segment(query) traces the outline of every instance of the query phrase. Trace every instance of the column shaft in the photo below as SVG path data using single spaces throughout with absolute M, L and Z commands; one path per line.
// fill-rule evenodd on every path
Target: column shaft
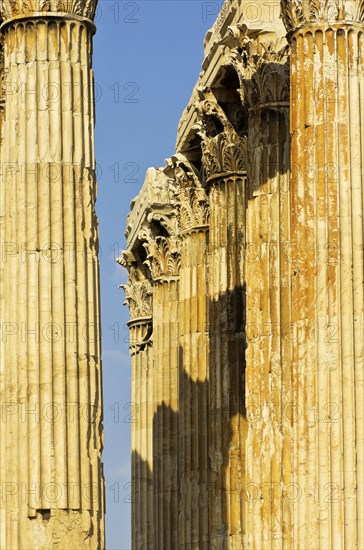
M 292 404 L 290 367 L 289 314 L 290 295 L 289 228 L 290 209 L 289 196 L 289 157 L 290 153 L 289 118 L 288 108 L 260 109 L 251 109 L 249 120 L 249 189 L 247 194 L 246 251 L 247 316 L 246 323 L 247 340 L 246 361 L 246 405 L 249 424 L 246 451 L 246 475 L 244 492 L 246 527 L 245 543 L 247 548 L 292 548 L 290 533 L 291 526 L 290 503 L 285 491 L 290 482 L 290 455 L 291 435 L 290 431 Z
M 150 338 L 151 330 L 151 318 L 135 319 L 129 323 L 130 333 L 130 344 L 132 360 L 132 412 L 131 416 L 132 428 L 132 541 L 133 549 L 144 549 L 149 550 L 153 549 L 153 457 L 152 440 L 153 418 L 152 412 L 153 386 L 153 360 L 152 356 L 153 350 Z
M 211 467 L 210 478 L 211 548 L 242 548 L 242 512 L 241 483 L 243 476 L 245 422 L 243 418 L 244 391 L 245 305 L 244 268 L 245 218 L 245 176 L 236 176 L 232 175 L 215 179 L 211 182 L 210 197 L 209 288 L 209 339 L 210 343 L 209 374 L 210 397 L 209 408 L 209 440 Z
M 186 550 L 207 550 L 209 545 L 208 483 L 209 479 L 208 438 L 208 316 L 207 283 L 207 263 L 208 227 L 186 231 L 182 236 L 179 315 L 180 331 L 179 366 L 180 370 L 179 409 L 179 465 L 180 487 L 180 523 L 179 548 Z
M 291 217 L 292 239 L 297 245 L 292 282 L 292 317 L 298 338 L 293 346 L 293 384 L 295 399 L 302 409 L 302 420 L 294 424 L 295 464 L 296 480 L 305 495 L 296 504 L 294 545 L 307 548 L 359 548 L 363 547 L 363 380 L 364 343 L 363 336 L 364 303 L 363 223 L 363 143 L 364 111 L 362 97 L 364 90 L 363 68 L 364 50 L 362 26 L 343 24 L 328 26 L 325 21 L 321 26 L 310 26 L 294 32 L 291 41 L 291 68 L 292 88 L 291 107 L 292 147 Z
M 4 233 L 5 229 L 4 218 L 4 198 L 3 187 L 4 183 L 3 170 L 0 173 L 0 396 L 4 395 L 5 390 L 4 351 L 3 333 L 4 327 L 4 267 L 3 258 L 5 243 L 5 238 Z M 6 512 L 5 507 L 0 506 L 0 548 L 4 548 L 6 543 Z M 5 480 L 5 444 L 0 445 L 0 480 Z M 0 90 L 0 136 L 2 136 L 2 128 L 4 120 L 4 103 L 3 88 L 1 85 Z M 1 44 L 0 49 L 0 82 L 2 81 L 4 68 L 3 63 L 3 49 Z M 0 166 L 3 166 L 2 161 L 2 138 L 0 138 Z M 3 429 L 1 426 L 0 431 L 0 438 L 3 442 Z M 4 410 L 1 414 L 0 422 L 2 425 Z M 2 396 L 0 402 L 2 403 Z
M 154 366 L 153 395 L 153 467 L 154 489 L 154 548 L 165 550 L 178 547 L 178 492 L 179 482 L 177 469 L 178 435 L 178 319 L 179 280 L 167 278 L 155 281 L 153 294 Z
M 4 261 L 4 321 L 14 330 L 4 344 L 5 366 L 5 402 L 14 404 L 14 413 L 6 421 L 6 481 L 25 488 L 14 493 L 7 503 L 7 548 L 25 548 L 62 543 L 67 548 L 98 548 L 103 546 L 103 492 L 100 456 L 102 447 L 101 371 L 97 218 L 94 211 L 96 191 L 93 130 L 94 123 L 93 76 L 91 65 L 91 30 L 86 22 L 56 19 L 9 21 L 4 31 L 5 62 L 7 89 L 15 93 L 7 93 L 3 141 L 3 162 L 6 167 L 4 187 L 5 241 L 12 244 L 10 252 Z M 40 534 L 39 525 L 42 521 L 45 531 Z

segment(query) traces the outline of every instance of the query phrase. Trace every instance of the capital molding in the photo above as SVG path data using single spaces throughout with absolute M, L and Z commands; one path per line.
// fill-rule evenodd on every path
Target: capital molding
M 209 202 L 206 190 L 202 184 L 201 177 L 196 167 L 181 154 L 176 154 L 170 160 L 168 158 L 166 171 L 172 174 L 177 183 L 178 191 L 178 207 L 179 217 L 178 215 L 179 229 L 182 236 L 192 231 L 208 227 L 210 211 L 209 208 Z
M 281 0 L 281 17 L 288 33 L 290 33 L 304 26 L 308 26 L 324 24 L 327 25 L 340 23 L 362 23 L 364 20 L 364 4 L 363 0 Z
M 97 0 L 1 0 L 0 7 L 0 13 L 1 19 L 5 22 L 12 19 L 18 19 L 24 17 L 37 17 L 49 15 L 62 16 L 66 17 L 69 15 L 87 19 L 91 21 L 94 19 L 97 4 Z
M 131 320 L 133 320 L 152 316 L 152 288 L 148 280 L 141 282 L 133 282 L 131 281 L 127 284 L 123 284 L 119 286 L 125 291 L 125 300 L 124 304 L 129 306 L 130 316 Z
M 142 230 L 139 236 L 140 240 L 143 241 L 143 245 L 146 251 L 147 257 L 145 263 L 149 268 L 153 282 L 157 282 L 164 279 L 173 279 L 179 277 L 181 258 L 181 241 L 179 237 L 174 235 L 167 236 L 157 236 L 153 237 L 148 231 Z
M 233 125 L 229 120 L 221 107 L 210 92 L 207 98 L 200 101 L 196 107 L 199 119 L 199 135 L 201 136 L 202 162 L 204 167 L 207 184 L 213 179 L 234 174 L 241 175 L 245 174 L 247 166 L 247 139 L 246 135 L 239 135 Z
M 242 103 L 247 105 L 249 109 L 266 106 L 271 108 L 283 106 L 288 106 L 290 94 L 289 79 L 289 46 L 287 40 L 273 32 L 258 31 L 246 29 L 245 34 L 240 31 L 241 37 L 238 46 L 231 49 L 229 56 L 229 61 L 236 71 L 239 78 L 240 86 L 239 91 Z
M 179 220 L 181 233 L 187 233 L 199 229 L 208 228 L 210 213 L 208 198 L 205 189 L 193 187 L 182 188 L 180 192 L 180 202 L 179 207 L 180 218 Z
M 153 291 L 150 281 L 146 279 L 140 281 L 136 274 L 136 268 L 131 267 L 129 270 L 129 276 L 128 283 L 119 286 L 125 291 L 125 298 L 124 305 L 129 306 L 130 317 L 132 321 L 142 318 L 147 318 L 152 316 Z
M 145 266 L 151 280 L 152 284 L 159 279 L 178 276 L 179 268 L 180 244 L 178 236 L 179 231 L 178 224 L 178 186 L 171 174 L 165 172 L 165 168 L 148 170 L 141 192 L 132 202 L 131 211 L 127 219 L 127 229 L 126 233 L 128 249 L 132 255 L 136 255 Z M 139 252 L 142 248 L 143 253 Z
M 129 346 L 131 355 L 134 355 L 145 348 L 146 345 L 150 345 L 153 329 L 153 323 L 152 319 L 153 309 L 153 288 L 150 280 L 145 277 L 140 262 L 136 261 L 132 254 L 126 250 L 123 254 L 121 258 L 117 259 L 118 263 L 127 269 L 128 273 L 128 282 L 118 287 L 124 289 L 125 299 L 123 305 L 127 305 L 129 309 L 130 319 L 128 323 L 130 334 Z

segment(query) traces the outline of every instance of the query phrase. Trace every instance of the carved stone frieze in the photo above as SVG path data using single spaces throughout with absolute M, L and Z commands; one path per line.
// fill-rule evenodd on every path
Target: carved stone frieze
M 94 18 L 97 2 L 97 0 L 2 0 L 0 4 L 0 12 L 2 20 L 8 20 L 16 17 L 27 16 L 51 13 L 53 14 L 58 13 L 65 13 L 85 18 L 92 20 Z
M 360 23 L 364 21 L 364 4 L 363 0 L 281 0 L 281 15 L 285 26 L 288 32 L 292 31 L 303 26 L 319 24 L 321 23 L 354 22 Z
M 221 10 L 217 19 L 214 25 L 214 31 L 216 32 L 220 32 L 223 25 L 228 15 L 232 8 L 233 0 L 225 0 L 222 6 Z

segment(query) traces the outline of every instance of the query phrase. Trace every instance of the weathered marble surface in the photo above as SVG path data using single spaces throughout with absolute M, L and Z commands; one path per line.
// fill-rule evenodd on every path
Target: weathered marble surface
M 94 124 L 92 45 L 94 2 L 24 2 L 20 1 L 1 2 L 1 38 L 4 51 L 1 156 L 1 341 L 1 523 L 0 548 L 7 549 L 104 549 L 104 492 L 101 454 L 103 443 L 99 299 L 98 230 L 95 212 L 96 187 L 93 130 Z
M 150 376 L 147 386 L 153 388 L 148 418 L 148 439 L 133 441 L 136 467 L 147 467 L 149 490 L 141 483 L 143 474 L 133 473 L 141 501 L 154 493 L 153 510 L 133 509 L 133 548 L 166 549 L 173 547 L 184 549 L 358 549 L 364 547 L 363 510 L 363 413 L 364 311 L 363 212 L 364 190 L 363 128 L 364 58 L 363 1 L 281 0 L 282 21 L 266 16 L 256 24 L 244 24 L 245 2 L 226 1 L 216 23 L 206 36 L 203 69 L 178 127 L 176 154 L 166 161 L 166 167 L 149 171 L 140 195 L 133 201 L 127 227 L 127 247 L 123 261 L 129 271 L 129 288 L 149 287 L 138 308 L 153 299 L 153 309 L 148 317 L 148 360 L 144 355 L 144 335 L 140 332 L 137 348 Z M 136 404 L 144 403 L 141 362 L 137 364 L 131 326 L 132 366 Z

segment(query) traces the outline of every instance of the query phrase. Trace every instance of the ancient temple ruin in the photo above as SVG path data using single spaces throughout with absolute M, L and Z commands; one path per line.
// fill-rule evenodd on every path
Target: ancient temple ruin
M 132 370 L 132 399 L 139 416 L 132 429 L 132 533 L 134 550 L 206 549 L 364 549 L 363 469 L 364 277 L 363 249 L 364 153 L 364 7 L 363 1 L 281 0 L 281 21 L 272 21 L 268 15 L 270 5 L 261 3 L 267 14 L 265 28 L 245 24 L 244 1 L 226 0 L 218 19 L 206 38 L 202 71 L 178 127 L 176 150 L 160 169 L 149 169 L 141 191 L 132 203 L 126 229 L 127 247 L 120 261 L 130 273 L 124 288 L 131 318 L 129 323 Z

